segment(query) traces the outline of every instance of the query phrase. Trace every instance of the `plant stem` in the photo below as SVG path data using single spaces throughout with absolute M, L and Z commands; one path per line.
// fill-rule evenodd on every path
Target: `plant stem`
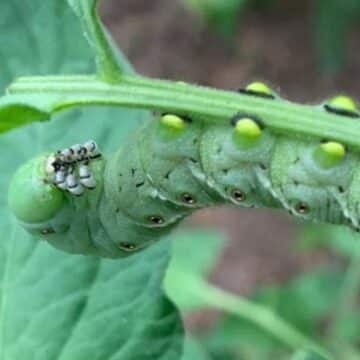
M 330 336 L 335 339 L 339 337 L 336 331 L 338 324 L 342 322 L 352 310 L 354 310 L 358 300 L 360 292 L 360 258 L 358 252 L 354 250 L 354 254 L 351 260 L 346 273 L 340 292 L 339 300 L 337 303 L 336 311 L 334 311 L 334 315 L 330 329 Z
M 324 348 L 320 345 L 308 338 L 269 309 L 260 305 L 254 303 L 244 298 L 230 294 L 209 284 L 204 280 L 193 277 L 191 280 L 187 278 L 187 290 L 195 297 L 199 298 L 202 302 L 220 310 L 225 311 L 241 318 L 243 318 L 255 324 L 275 337 L 287 346 L 293 350 L 297 350 L 301 349 L 314 351 L 328 359 L 333 359 L 332 355 Z
M 93 77 L 33 77 L 19 79 L 8 88 L 8 95 L 1 100 L 8 103 L 17 104 L 26 104 L 51 114 L 65 108 L 83 105 L 112 105 L 133 108 L 140 108 L 175 113 L 181 115 L 188 115 L 209 123 L 228 124 L 231 117 L 238 112 L 259 117 L 269 128 L 278 133 L 288 136 L 316 137 L 320 139 L 333 139 L 360 150 L 360 121 L 326 112 L 322 107 L 296 104 L 280 99 L 274 100 L 241 94 L 235 92 L 219 90 L 178 82 L 150 79 L 143 77 L 131 75 L 132 76 L 122 76 L 122 80 L 116 84 L 111 84 L 100 81 Z
M 118 50 L 116 46 L 112 42 L 111 36 L 107 32 L 100 19 L 97 10 L 98 0 L 76 0 L 78 1 L 68 0 L 69 4 L 74 10 L 81 22 L 84 32 L 89 44 L 93 49 L 97 64 L 97 71 L 99 78 L 108 83 L 115 83 L 120 81 L 124 66 L 126 71 L 130 68 L 129 64 L 125 62 L 117 56 Z

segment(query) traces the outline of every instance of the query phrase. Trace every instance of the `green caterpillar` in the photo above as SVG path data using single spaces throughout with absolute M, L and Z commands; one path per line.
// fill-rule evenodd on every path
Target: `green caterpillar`
M 283 208 L 293 215 L 304 220 L 347 225 L 358 231 L 360 227 L 360 169 L 357 155 L 338 142 L 326 139 L 321 140 L 310 137 L 290 137 L 274 133 L 264 125 L 264 120 L 252 114 L 239 111 L 225 124 L 209 123 L 205 120 L 171 114 L 164 114 L 142 128 L 121 148 L 106 159 L 98 151 L 96 144 L 90 142 L 82 146 L 77 145 L 58 153 L 41 155 L 22 166 L 15 175 L 9 188 L 9 206 L 23 227 L 30 232 L 43 238 L 56 247 L 72 253 L 91 254 L 113 258 L 125 256 L 144 248 L 164 236 L 186 216 L 201 208 L 227 203 L 242 207 L 262 207 Z M 324 110 L 342 117 L 360 118 L 359 113 L 355 103 L 349 98 L 340 95 L 324 105 Z M 277 95 L 263 83 L 256 82 L 239 91 L 244 95 L 261 97 L 270 102 L 276 101 Z

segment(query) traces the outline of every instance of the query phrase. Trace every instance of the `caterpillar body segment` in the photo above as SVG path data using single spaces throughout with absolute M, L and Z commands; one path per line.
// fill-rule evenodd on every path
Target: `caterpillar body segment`
M 234 204 L 246 207 L 276 206 L 277 201 L 271 194 L 268 188 L 261 185 L 262 178 L 257 175 L 258 171 L 262 173 L 265 178 L 269 178 L 269 167 L 266 165 L 269 163 L 274 144 L 273 139 L 264 134 L 259 142 L 256 146 L 243 149 L 238 147 L 234 135 L 234 129 L 228 126 L 222 126 L 220 127 L 212 126 L 204 133 L 201 142 L 202 165 L 211 185 L 223 198 Z
M 105 194 L 108 198 L 108 205 L 112 207 L 115 213 L 125 214 L 135 223 L 141 226 L 152 228 L 155 227 L 164 227 L 175 222 L 183 217 L 182 209 L 171 202 L 162 197 L 158 189 L 154 187 L 147 174 L 141 162 L 138 146 L 136 146 L 136 139 L 131 139 L 128 145 L 116 152 L 109 160 L 108 165 L 105 171 Z
M 297 136 L 293 137 L 275 133 L 265 125 L 267 120 L 249 113 L 238 112 L 225 124 L 210 124 L 202 119 L 192 119 L 174 114 L 165 114 L 143 127 L 120 148 L 105 161 L 95 142 L 90 141 L 82 145 L 76 145 L 45 158 L 41 157 L 31 161 L 15 176 L 10 188 L 9 197 L 10 207 L 26 229 L 39 235 L 53 245 L 68 252 L 99 255 L 105 257 L 122 257 L 142 249 L 164 236 L 184 218 L 197 209 L 227 203 L 242 207 L 262 207 L 283 208 L 298 219 L 348 225 L 355 229 L 360 229 L 360 175 L 358 155 L 334 139 L 321 139 Z M 336 113 L 340 120 L 356 110 L 349 101 L 337 99 L 329 102 L 323 110 Z M 265 97 L 270 101 L 276 101 L 275 95 L 267 88 L 258 84 L 244 91 L 247 95 Z M 42 193 L 52 193 L 45 207 L 39 206 Z M 24 196 L 16 197 L 16 190 L 24 185 Z
M 310 143 L 306 141 L 295 140 L 291 141 L 285 138 L 278 138 L 276 147 L 271 164 L 271 176 L 273 187 L 284 208 L 294 215 L 301 219 L 306 220 L 341 224 L 346 222 L 346 217 L 342 210 L 336 195 L 340 190 L 346 186 L 351 177 L 351 168 L 350 163 L 345 163 L 338 167 L 334 167 L 330 169 L 324 169 L 316 165 L 313 155 L 319 145 Z
M 148 177 L 153 186 L 157 189 L 162 198 L 167 199 L 181 208 L 187 213 L 192 209 L 211 206 L 220 201 L 220 198 L 212 188 L 205 186 L 203 180 L 197 178 L 192 174 L 196 173 L 203 174 L 203 169 L 201 168 L 200 149 L 200 140 L 204 130 L 204 125 L 200 122 L 195 122 L 190 124 L 185 122 L 184 127 L 181 132 L 177 134 L 176 138 L 171 138 L 170 134 L 174 131 L 170 125 L 167 129 L 161 121 L 142 133 L 139 139 L 139 148 L 141 152 L 141 158 Z

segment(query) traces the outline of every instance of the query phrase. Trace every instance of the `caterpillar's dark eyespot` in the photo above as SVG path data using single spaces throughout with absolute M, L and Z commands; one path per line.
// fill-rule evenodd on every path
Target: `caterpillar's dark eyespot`
M 360 117 L 360 114 L 358 108 L 356 104 L 350 97 L 344 96 L 337 96 L 324 105 L 325 110 L 331 113 L 356 118 Z
M 196 203 L 196 200 L 194 196 L 188 193 L 183 193 L 181 196 L 182 201 L 185 203 L 192 205 Z
M 44 229 L 43 229 L 39 232 L 43 235 L 48 235 L 56 233 L 54 232 L 56 231 L 52 228 L 46 228 Z
M 238 189 L 234 189 L 233 191 L 232 189 L 231 195 L 233 199 L 237 202 L 242 202 L 246 200 L 246 195 L 245 193 Z
M 148 217 L 149 221 L 153 223 L 153 224 L 160 225 L 164 223 L 164 219 L 161 216 L 157 215 L 152 215 Z
M 310 208 L 307 203 L 302 202 L 300 202 L 296 204 L 295 209 L 297 213 L 304 215 L 304 214 L 308 214 L 310 212 Z
M 243 90 L 242 88 L 238 90 L 239 93 L 247 95 L 251 95 L 260 97 L 265 98 L 272 99 L 276 98 L 272 90 L 265 84 L 261 82 L 254 82 L 246 86 Z
M 122 242 L 119 244 L 119 248 L 125 251 L 130 252 L 135 251 L 139 248 L 134 244 L 133 244 L 125 242 Z

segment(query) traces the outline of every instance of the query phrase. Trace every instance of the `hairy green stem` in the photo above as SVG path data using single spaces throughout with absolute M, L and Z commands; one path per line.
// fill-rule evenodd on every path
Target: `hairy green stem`
M 49 113 L 61 110 L 65 108 L 83 105 L 108 105 L 164 111 L 193 116 L 208 122 L 221 123 L 227 124 L 234 114 L 241 112 L 259 117 L 273 131 L 290 136 L 314 137 L 337 140 L 360 151 L 360 121 L 326 112 L 322 106 L 313 106 L 297 104 L 281 99 L 271 100 L 229 91 L 219 90 L 179 82 L 151 79 L 144 77 L 131 75 L 122 77 L 120 82 L 116 84 L 111 84 L 100 81 L 93 77 L 32 77 L 19 79 L 8 88 L 8 95 L 2 99 L 15 104 L 27 104 Z
M 187 278 L 187 290 L 195 297 L 200 299 L 205 303 L 212 307 L 222 310 L 249 321 L 255 324 L 279 340 L 284 344 L 293 350 L 301 349 L 314 351 L 328 359 L 333 359 L 332 355 L 324 348 L 320 345 L 308 338 L 273 312 L 267 308 L 252 302 L 244 298 L 230 294 L 209 284 L 204 280 L 194 277 L 191 281 Z
M 93 49 L 96 56 L 97 68 L 98 77 L 104 81 L 110 83 L 115 83 L 119 81 L 123 72 L 124 65 L 128 71 L 130 65 L 119 59 L 117 55 L 118 51 L 117 47 L 112 42 L 111 36 L 108 33 L 104 27 L 99 17 L 97 10 L 98 0 L 76 0 L 78 1 L 68 0 L 69 4 L 74 10 L 81 22 L 84 32 L 89 44 Z

